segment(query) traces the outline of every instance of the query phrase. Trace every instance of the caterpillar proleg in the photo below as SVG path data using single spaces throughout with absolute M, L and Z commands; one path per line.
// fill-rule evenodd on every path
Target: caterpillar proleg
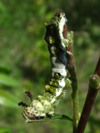
M 49 52 L 50 53 L 51 71 L 51 77 L 49 82 L 45 87 L 45 91 L 43 95 L 39 95 L 35 100 L 31 100 L 31 104 L 29 105 L 24 104 L 26 103 L 21 102 L 20 105 L 24 106 L 24 108 L 23 115 L 26 120 L 26 122 L 31 122 L 35 120 L 42 119 L 46 117 L 51 117 L 53 116 L 55 112 L 54 109 L 56 106 L 59 100 L 62 99 L 64 92 L 64 90 L 68 88 L 70 86 L 71 82 L 68 77 L 68 71 L 67 67 L 68 63 L 68 46 L 71 42 L 72 44 L 70 37 L 71 36 L 70 32 L 67 31 L 67 26 L 66 24 L 67 20 L 63 11 L 59 10 L 58 9 L 54 15 L 54 16 L 49 24 L 46 24 L 46 28 L 45 39 L 47 43 Z M 30 97 L 32 96 L 28 94 Z

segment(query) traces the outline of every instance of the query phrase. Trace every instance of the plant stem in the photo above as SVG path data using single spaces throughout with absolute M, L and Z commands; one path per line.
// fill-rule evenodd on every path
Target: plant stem
M 89 116 L 93 106 L 94 102 L 96 98 L 97 93 L 100 87 L 100 58 L 99 58 L 96 68 L 94 74 L 90 79 L 89 86 L 89 88 L 85 103 L 83 109 L 80 120 L 78 125 L 77 132 L 78 133 L 83 133 L 85 129 Z
M 72 53 L 72 54 L 69 59 L 69 65 L 68 69 L 71 75 L 72 87 L 72 93 L 73 107 L 73 133 L 76 133 L 76 131 L 78 124 L 80 116 L 79 107 L 79 99 L 78 90 L 77 79 L 76 75 L 74 62 L 73 53 L 73 46 L 71 43 L 68 49 L 68 51 Z
M 75 71 L 75 70 L 74 66 L 72 69 L 71 67 L 71 74 L 72 88 L 72 93 L 73 107 L 73 133 L 76 133 L 76 131 L 78 124 L 80 116 L 79 107 L 79 99 L 78 92 L 77 79 Z

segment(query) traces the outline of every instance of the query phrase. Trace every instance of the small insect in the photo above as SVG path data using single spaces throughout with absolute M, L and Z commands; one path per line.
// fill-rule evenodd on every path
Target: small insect
M 47 44 L 50 55 L 51 69 L 51 78 L 49 82 L 45 87 L 45 91 L 43 95 L 38 95 L 36 99 L 33 99 L 31 93 L 27 91 L 25 92 L 30 99 L 32 104 L 28 105 L 25 103 L 21 102 L 18 104 L 24 107 L 23 115 L 26 120 L 26 122 L 33 122 L 31 121 L 42 119 L 46 117 L 50 117 L 49 118 L 53 116 L 55 112 L 54 111 L 55 107 L 57 106 L 59 102 L 62 98 L 65 92 L 65 89 L 69 87 L 70 87 L 71 82 L 68 77 L 68 71 L 67 67 L 68 63 L 68 53 L 69 55 L 67 48 L 68 48 L 68 44 L 71 43 L 70 40 L 70 33 L 68 33 L 67 26 L 66 24 L 67 20 L 63 11 L 59 10 L 57 10 L 54 16 L 51 20 L 50 24 L 46 24 L 46 28 L 45 39 L 48 45 Z M 67 85 L 69 82 L 69 86 L 66 87 L 66 83 Z

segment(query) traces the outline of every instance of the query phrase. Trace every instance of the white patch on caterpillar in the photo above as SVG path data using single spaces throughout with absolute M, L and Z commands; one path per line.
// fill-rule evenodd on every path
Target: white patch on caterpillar
M 65 79 L 63 78 L 60 82 L 59 80 L 59 84 L 61 87 L 57 89 L 57 92 L 56 92 L 54 97 L 52 99 L 50 103 L 52 104 L 57 101 L 57 96 L 58 98 L 61 94 L 63 90 L 63 98 L 66 92 L 66 91 L 62 89 L 65 87 Z
M 53 77 L 55 73 L 58 73 L 65 77 L 67 73 L 65 69 L 62 69 L 52 68 L 52 75 Z
M 65 47 L 64 43 L 69 41 L 67 40 L 69 39 L 65 39 L 63 35 L 64 25 L 66 24 L 67 20 L 65 16 L 65 14 L 59 14 L 62 16 L 60 16 L 59 29 L 59 33 L 61 40 L 62 46 Z
M 55 54 L 55 47 L 53 46 L 52 45 L 51 50 L 52 54 Z
M 56 57 L 52 57 L 51 61 L 52 61 L 53 66 L 52 71 L 52 76 L 54 76 L 54 73 L 59 73 L 63 76 L 65 77 L 67 74 L 65 65 L 61 63 L 57 63 L 56 61 Z
M 61 88 L 65 87 L 65 79 L 63 77 L 63 79 L 59 81 L 59 86 L 63 87 Z
M 59 86 L 55 94 L 50 103 L 52 104 L 57 100 L 58 99 L 56 98 L 60 96 L 62 92 L 64 87 L 65 87 L 65 78 L 63 78 L 63 79 L 59 81 L 59 84 L 60 88 Z
M 66 17 L 65 19 L 65 14 L 61 14 L 60 18 L 61 17 L 59 24 L 59 34 L 61 38 L 62 40 L 63 38 L 63 34 L 62 36 L 64 26 L 67 21 Z
M 57 99 L 57 97 L 61 95 L 63 88 L 58 88 L 58 89 L 55 95 L 51 101 L 50 103 L 53 104 Z

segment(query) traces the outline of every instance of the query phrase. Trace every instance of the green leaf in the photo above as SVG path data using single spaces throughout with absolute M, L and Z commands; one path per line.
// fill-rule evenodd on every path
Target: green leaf
M 13 78 L 5 74 L 2 74 L 1 72 L 0 77 L 0 84 L 3 85 L 13 87 L 18 87 L 19 85 L 19 83 L 17 82 L 18 81 Z
M 61 114 L 53 114 L 55 115 L 50 118 L 46 118 L 46 119 L 55 120 L 66 120 L 73 121 L 71 120 L 73 119 L 68 116 Z
M 0 90 L 0 105 L 7 106 L 8 107 L 17 108 L 18 106 L 18 101 L 17 97 L 9 92 L 2 90 Z

